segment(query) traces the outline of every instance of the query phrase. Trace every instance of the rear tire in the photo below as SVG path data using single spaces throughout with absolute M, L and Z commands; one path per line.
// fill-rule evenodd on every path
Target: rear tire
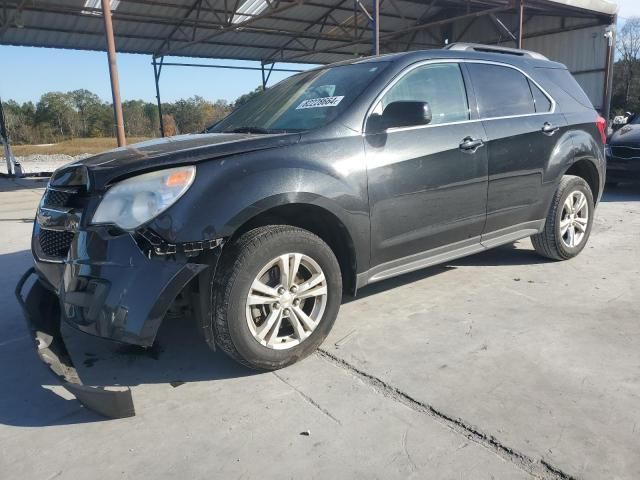
M 566 175 L 562 178 L 552 201 L 551 207 L 546 219 L 544 230 L 540 233 L 532 236 L 531 241 L 537 253 L 547 258 L 555 260 L 568 260 L 578 255 L 584 248 L 589 238 L 593 222 L 594 210 L 593 194 L 585 180 L 576 176 Z
M 214 331 L 216 342 L 222 350 L 239 363 L 254 369 L 275 370 L 292 364 L 312 353 L 324 340 L 334 324 L 341 303 L 342 281 L 339 264 L 331 249 L 318 236 L 299 228 L 281 225 L 256 228 L 244 234 L 228 246 L 214 279 L 213 298 Z

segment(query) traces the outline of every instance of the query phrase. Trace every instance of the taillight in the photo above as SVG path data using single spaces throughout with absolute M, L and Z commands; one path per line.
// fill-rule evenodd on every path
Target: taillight
M 603 144 L 606 144 L 607 138 L 607 123 L 605 119 L 601 116 L 598 116 L 597 121 L 596 119 L 596 124 L 601 135 L 601 137 Z

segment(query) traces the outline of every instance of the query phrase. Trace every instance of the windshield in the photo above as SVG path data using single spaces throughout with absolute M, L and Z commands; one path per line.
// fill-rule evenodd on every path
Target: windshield
M 318 128 L 327 124 L 344 111 L 387 66 L 385 62 L 351 64 L 309 71 L 291 77 L 255 96 L 224 119 L 208 129 L 207 132 L 232 132 L 265 133 L 296 132 Z

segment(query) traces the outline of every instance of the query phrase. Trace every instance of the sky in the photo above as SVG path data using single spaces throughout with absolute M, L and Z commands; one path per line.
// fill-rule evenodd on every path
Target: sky
M 617 0 L 615 1 L 619 6 L 619 16 L 621 20 L 634 16 L 640 16 L 640 0 Z
M 83 88 L 93 91 L 105 101 L 111 101 L 107 59 L 105 52 L 91 52 L 21 47 L 0 46 L 0 98 L 13 99 L 19 102 L 31 101 L 36 102 L 43 93 L 50 91 L 69 91 Z M 261 71 L 256 71 L 175 67 L 165 67 L 162 72 L 161 83 L 162 100 L 169 102 L 198 95 L 212 101 L 223 99 L 231 101 L 261 84 Z M 123 100 L 139 99 L 155 102 L 155 89 L 150 55 L 118 54 L 121 96 Z M 620 7 L 619 17 L 621 21 L 632 16 L 640 16 L 640 0 L 616 0 Z M 221 60 L 215 63 L 230 65 L 259 66 L 258 62 L 229 61 Z M 270 80 L 271 84 L 291 74 L 273 72 Z M 193 63 L 215 62 L 209 60 L 180 58 L 172 60 Z M 300 65 L 289 65 L 290 68 L 301 68 Z

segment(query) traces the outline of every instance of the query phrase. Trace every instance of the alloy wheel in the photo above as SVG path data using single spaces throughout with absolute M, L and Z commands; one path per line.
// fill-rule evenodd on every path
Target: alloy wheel
M 327 285 L 324 273 L 318 263 L 308 256 L 300 253 L 287 253 L 271 260 L 257 274 L 249 290 L 246 305 L 246 319 L 250 330 L 256 340 L 265 347 L 282 350 L 291 348 L 301 343 L 312 334 L 322 319 L 327 303 Z
M 581 244 L 586 235 L 589 221 L 589 210 L 587 198 L 583 192 L 576 190 L 569 194 L 563 205 L 562 215 L 560 221 L 560 233 L 564 246 L 571 248 L 575 248 Z

